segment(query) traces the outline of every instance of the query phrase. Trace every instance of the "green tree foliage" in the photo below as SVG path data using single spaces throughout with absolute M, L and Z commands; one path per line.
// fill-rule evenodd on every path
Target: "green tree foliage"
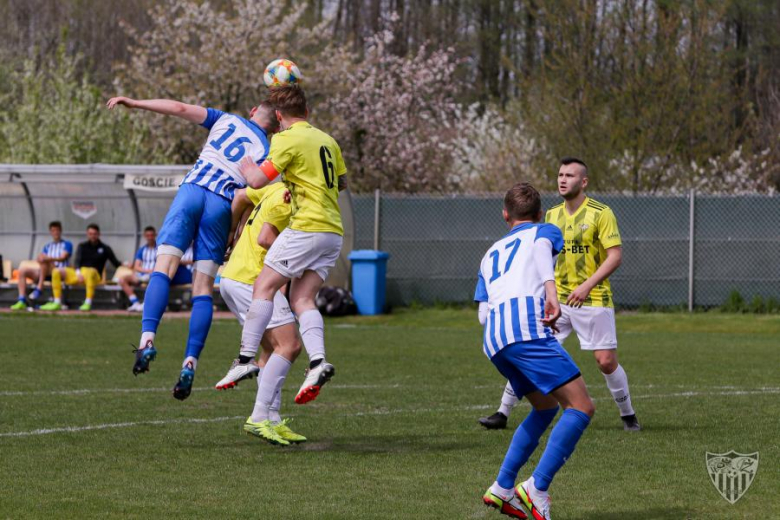
M 151 162 L 156 158 L 147 154 L 144 140 L 148 134 L 140 121 L 133 120 L 128 113 L 116 118 L 103 109 L 104 97 L 100 89 L 90 83 L 89 75 L 78 76 L 76 72 L 78 59 L 70 57 L 61 49 L 52 57 L 37 68 L 32 60 L 26 60 L 21 70 L 7 73 L 11 87 L 0 99 L 0 105 L 12 108 L 0 113 L 0 161 L 12 163 L 126 163 Z

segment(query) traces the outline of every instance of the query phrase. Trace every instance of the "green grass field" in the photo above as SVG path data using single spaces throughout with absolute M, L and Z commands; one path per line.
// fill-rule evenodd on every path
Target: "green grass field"
M 511 430 L 487 432 L 475 420 L 495 410 L 504 381 L 481 352 L 480 330 L 473 310 L 402 310 L 384 317 L 331 320 L 326 323 L 328 358 L 337 368 L 336 377 L 315 402 L 301 407 L 292 402 L 305 368 L 302 358 L 293 368 L 285 390 L 283 414 L 294 418 L 293 428 L 309 437 L 308 444 L 280 449 L 240 433 L 242 422 L 251 411 L 257 384 L 251 380 L 235 391 L 218 392 L 209 388 L 223 375 L 234 355 L 241 331 L 233 320 L 215 320 L 196 378 L 194 394 L 185 402 L 175 401 L 169 394 L 178 374 L 187 327 L 185 319 L 164 321 L 158 337 L 158 358 L 149 374 L 133 377 L 131 343 L 137 341 L 139 318 L 53 317 L 0 314 L 0 518 L 247 518 L 294 519 L 415 518 L 486 519 L 502 517 L 481 505 L 481 495 L 494 479 L 514 428 L 529 409 L 522 403 L 510 420 Z M 629 373 L 633 402 L 645 430 L 637 434 L 624 433 L 616 410 L 590 354 L 580 352 L 574 337 L 565 344 L 582 368 L 598 412 L 570 461 L 558 475 L 551 489 L 555 519 L 766 519 L 780 516 L 780 317 L 710 314 L 621 314 L 618 319 L 621 362 Z M 760 452 L 760 468 L 750 490 L 735 506 L 725 502 L 711 484 L 705 466 L 705 452 Z M 541 452 L 541 447 L 520 475 L 525 478 Z

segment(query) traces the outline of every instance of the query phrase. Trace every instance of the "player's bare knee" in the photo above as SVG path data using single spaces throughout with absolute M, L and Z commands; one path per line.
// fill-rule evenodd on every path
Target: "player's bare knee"
M 596 361 L 601 372 L 605 374 L 610 374 L 617 370 L 618 364 L 617 359 L 613 357 L 607 358 L 597 358 Z

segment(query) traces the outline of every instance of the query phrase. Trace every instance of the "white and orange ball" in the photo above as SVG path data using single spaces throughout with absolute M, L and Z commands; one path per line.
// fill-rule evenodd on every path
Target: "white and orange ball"
M 292 84 L 301 84 L 303 77 L 297 65 L 289 59 L 278 59 L 271 62 L 265 69 L 263 78 L 267 87 L 277 87 Z

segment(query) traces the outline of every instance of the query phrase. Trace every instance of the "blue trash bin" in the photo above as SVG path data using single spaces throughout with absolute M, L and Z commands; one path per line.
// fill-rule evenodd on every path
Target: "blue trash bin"
M 383 313 L 385 302 L 387 262 L 389 253 L 373 250 L 353 250 L 348 257 L 352 264 L 352 293 L 358 308 L 358 312 L 362 315 L 374 315 Z

